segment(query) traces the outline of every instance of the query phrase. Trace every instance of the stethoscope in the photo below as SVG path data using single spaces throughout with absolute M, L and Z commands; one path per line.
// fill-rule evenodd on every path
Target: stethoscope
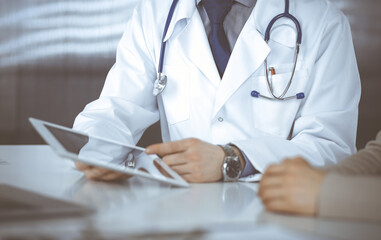
M 254 90 L 250 93 L 252 97 L 258 98 L 261 97 L 270 100 L 278 100 L 283 101 L 295 99 L 304 99 L 306 95 L 302 92 L 298 93 L 293 96 L 289 96 L 285 97 L 292 83 L 294 77 L 299 54 L 302 37 L 302 33 L 300 23 L 294 16 L 289 13 L 289 0 L 285 0 L 285 9 L 284 13 L 279 14 L 272 19 L 266 29 L 264 40 L 267 44 L 270 39 L 270 33 L 273 26 L 276 21 L 282 18 L 287 18 L 293 21 L 296 27 L 297 32 L 297 36 L 295 52 L 294 63 L 290 79 L 286 87 L 282 93 L 278 96 L 275 95 L 273 86 L 272 77 L 275 73 L 274 69 L 268 69 L 268 62 L 266 57 L 264 62 L 266 81 L 269 93 L 272 95 L 268 96 L 265 96 Z M 167 84 L 167 76 L 163 72 L 163 65 L 166 45 L 166 41 L 164 39 L 166 35 L 176 7 L 178 0 L 174 0 L 172 3 L 166 22 L 163 34 L 160 55 L 157 76 L 157 78 L 154 82 L 153 95 L 157 96 L 163 92 Z

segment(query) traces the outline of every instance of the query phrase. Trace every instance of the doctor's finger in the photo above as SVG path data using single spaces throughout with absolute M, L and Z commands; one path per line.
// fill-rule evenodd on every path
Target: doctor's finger
M 164 143 L 156 144 L 151 145 L 146 148 L 146 153 L 149 154 L 156 154 L 163 157 L 164 156 L 175 153 L 185 151 L 187 148 L 183 139 L 179 141 L 169 142 Z
M 111 170 L 95 167 L 94 168 L 88 169 L 87 169 L 84 171 L 85 175 L 88 179 L 95 180 L 101 180 L 101 177 L 111 172 Z
M 170 167 L 173 169 L 171 170 L 173 170 L 181 176 L 183 175 L 187 175 L 191 173 L 191 167 L 186 164 L 182 164 L 184 165 L 178 165 Z
M 131 177 L 131 175 L 128 175 L 123 173 L 117 172 L 111 172 L 109 173 L 108 173 L 104 175 L 100 178 L 100 180 L 107 181 L 114 181 L 123 180 Z
M 186 181 L 190 183 L 192 182 L 192 179 L 191 174 L 184 174 L 180 176 Z
M 75 162 L 75 165 L 78 170 L 83 171 L 87 169 L 91 169 L 92 167 L 93 166 L 83 163 L 79 162 Z
M 187 163 L 187 160 L 183 154 L 179 153 L 177 154 L 172 154 L 164 156 L 162 159 L 168 166 L 172 166 L 181 165 Z

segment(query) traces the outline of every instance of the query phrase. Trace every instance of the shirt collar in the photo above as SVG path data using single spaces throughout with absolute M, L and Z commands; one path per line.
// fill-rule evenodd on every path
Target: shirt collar
M 247 7 L 252 7 L 256 2 L 256 0 L 235 0 L 235 2 L 237 2 Z M 202 0 L 196 0 L 196 5 L 199 5 Z

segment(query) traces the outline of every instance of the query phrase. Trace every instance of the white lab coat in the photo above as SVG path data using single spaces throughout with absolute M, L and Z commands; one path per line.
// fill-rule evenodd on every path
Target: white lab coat
M 290 11 L 300 22 L 303 34 L 300 54 L 294 79 L 287 96 L 305 92 L 306 99 L 282 102 L 250 97 L 252 89 L 269 96 L 264 75 L 264 60 L 268 56 L 268 64 L 276 69 L 276 74 L 273 78 L 276 93 L 280 94 L 289 80 L 293 65 L 296 34 L 294 25 L 290 20 L 282 19 L 275 24 L 268 45 L 262 38 L 270 20 L 276 15 L 284 11 L 284 0 L 259 0 L 236 42 L 222 80 L 219 76 L 210 48 L 203 24 L 195 5 L 195 0 L 180 0 L 166 36 L 167 46 L 163 72 L 168 76 L 168 83 L 162 95 L 168 128 L 169 141 L 193 137 L 215 144 L 233 143 L 241 149 L 257 170 L 262 171 L 271 163 L 279 162 L 286 157 L 302 156 L 308 159 L 313 165 L 320 166 L 334 163 L 354 152 L 357 126 L 358 106 L 361 91 L 358 71 L 348 21 L 342 13 L 327 0 L 290 0 Z M 136 8 L 117 49 L 116 63 L 109 72 L 100 98 L 86 106 L 76 119 L 74 128 L 99 136 L 136 144 L 146 128 L 159 120 L 157 100 L 152 93 L 153 83 L 156 78 L 162 37 L 164 26 L 172 0 L 142 0 Z

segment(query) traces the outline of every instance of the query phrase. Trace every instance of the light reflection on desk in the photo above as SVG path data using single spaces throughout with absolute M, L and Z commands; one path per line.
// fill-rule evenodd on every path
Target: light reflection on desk
M 190 226 L 223 222 L 227 219 L 233 222 L 250 221 L 254 221 L 256 214 L 259 214 L 261 208 L 255 208 L 256 197 L 255 192 L 247 183 L 228 183 L 194 184 L 189 188 L 180 188 L 172 187 L 166 184 L 147 180 L 135 177 L 131 179 L 115 183 L 111 183 L 90 181 L 83 177 L 70 187 L 64 195 L 65 199 L 71 199 L 75 202 L 96 208 L 98 213 L 102 215 L 102 219 L 97 219 L 98 227 L 100 227 L 112 218 L 114 222 L 121 222 L 120 229 L 128 222 L 131 229 L 147 228 L 147 226 L 160 229 L 166 226 Z M 116 223 L 111 227 L 118 227 Z M 248 211 L 253 214 L 247 215 Z

